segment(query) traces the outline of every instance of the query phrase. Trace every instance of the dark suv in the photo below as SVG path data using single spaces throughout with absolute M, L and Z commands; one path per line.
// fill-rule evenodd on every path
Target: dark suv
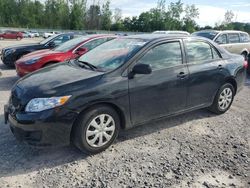
M 50 49 L 55 47 L 73 38 L 75 36 L 71 33 L 67 33 L 69 34 L 61 34 L 55 35 L 38 43 L 29 44 L 19 45 L 7 47 L 2 49 L 1 56 L 2 62 L 6 65 L 11 67 L 15 67 L 15 61 L 24 55 L 37 50 L 46 49 Z

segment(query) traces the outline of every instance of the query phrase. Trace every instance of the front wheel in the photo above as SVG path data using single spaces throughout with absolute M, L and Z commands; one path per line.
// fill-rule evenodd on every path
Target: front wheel
M 120 120 L 118 115 L 116 111 L 112 108 L 108 106 L 95 106 L 86 112 L 82 114 L 76 123 L 73 132 L 72 138 L 74 145 L 84 152 L 91 153 L 97 153 L 102 151 L 106 149 L 113 143 L 117 136 L 119 132 L 120 126 Z
M 213 103 L 209 108 L 209 110 L 217 114 L 222 114 L 226 112 L 230 107 L 234 99 L 235 91 L 234 87 L 230 83 L 226 83 L 220 88 L 216 95 Z

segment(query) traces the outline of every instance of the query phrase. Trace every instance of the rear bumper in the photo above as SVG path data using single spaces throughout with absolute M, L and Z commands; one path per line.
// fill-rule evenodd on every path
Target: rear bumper
M 6 121 L 9 125 L 11 130 L 14 135 L 18 140 L 26 142 L 31 145 L 38 146 L 62 146 L 70 144 L 70 136 L 72 127 L 75 120 L 78 114 L 69 110 L 63 109 L 58 110 L 54 109 L 38 113 L 27 113 L 12 115 L 9 114 L 9 109 L 7 105 L 5 105 L 4 112 Z

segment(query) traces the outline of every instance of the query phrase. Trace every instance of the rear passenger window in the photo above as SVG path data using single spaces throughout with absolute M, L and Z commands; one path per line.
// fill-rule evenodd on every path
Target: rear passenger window
M 182 63 L 182 53 L 181 49 L 180 42 L 171 42 L 163 44 L 162 44 L 155 47 L 149 50 L 137 63 L 150 64 L 153 70 L 157 70 L 171 67 L 179 65 L 183 64 Z
M 229 43 L 240 43 L 240 41 L 239 34 L 235 33 L 229 33 L 228 35 Z
M 244 33 L 240 33 L 241 42 L 250 42 L 250 38 L 248 34 Z
M 210 60 L 213 60 L 213 54 L 211 46 L 208 43 L 200 41 L 186 41 L 187 55 L 189 63 L 191 63 L 200 64 Z

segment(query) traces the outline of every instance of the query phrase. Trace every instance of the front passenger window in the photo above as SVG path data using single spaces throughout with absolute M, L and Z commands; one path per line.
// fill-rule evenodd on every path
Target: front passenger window
M 219 36 L 215 41 L 216 43 L 221 44 L 226 44 L 227 42 L 227 35 L 225 34 L 223 34 Z
M 161 44 L 149 50 L 137 63 L 150 64 L 152 68 L 152 70 L 157 70 L 171 67 L 179 65 L 183 64 L 182 63 L 182 53 L 181 49 L 180 42 L 167 42 L 169 43 Z

